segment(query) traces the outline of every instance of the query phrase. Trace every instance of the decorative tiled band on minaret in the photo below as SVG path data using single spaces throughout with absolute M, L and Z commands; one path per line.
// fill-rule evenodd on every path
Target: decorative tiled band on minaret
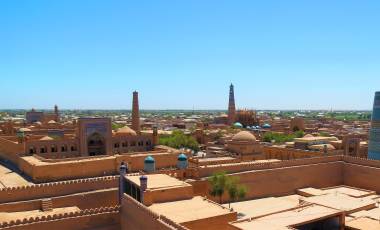
M 372 115 L 371 127 L 369 135 L 368 156 L 369 157 L 367 158 L 380 160 L 380 92 L 376 92 L 375 95 L 373 110 Z
M 132 112 L 132 129 L 138 133 L 140 132 L 140 121 L 139 110 L 138 93 L 137 91 L 134 91 L 133 94 Z
M 228 115 L 228 122 L 230 125 L 234 123 L 235 121 L 236 110 L 235 106 L 234 91 L 234 87 L 231 83 L 230 87 L 229 98 Z

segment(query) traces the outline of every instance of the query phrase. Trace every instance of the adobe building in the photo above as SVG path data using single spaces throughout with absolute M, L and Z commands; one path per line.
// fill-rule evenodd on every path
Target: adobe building
M 247 131 L 240 131 L 240 132 L 234 135 L 231 140 L 227 142 L 227 147 L 228 151 L 237 155 L 237 158 L 241 159 L 242 161 L 257 160 L 265 159 L 264 154 L 263 156 L 262 149 L 260 144 L 256 139 L 256 138 L 251 132 Z

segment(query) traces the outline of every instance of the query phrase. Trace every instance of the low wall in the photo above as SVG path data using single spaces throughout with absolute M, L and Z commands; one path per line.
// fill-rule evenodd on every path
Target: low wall
M 254 161 L 250 162 L 245 162 L 219 165 L 203 166 L 199 168 L 199 177 L 207 177 L 211 175 L 216 172 L 224 171 L 228 173 L 235 173 L 248 171 L 255 170 L 272 169 L 284 167 L 298 166 L 312 164 L 325 163 L 338 161 L 342 161 L 342 156 L 330 156 L 328 157 L 318 157 L 302 159 L 289 160 L 276 162 L 255 163 Z
M 332 162 L 301 165 L 286 167 L 279 167 L 271 169 L 249 171 L 230 174 L 230 176 L 236 176 L 240 178 L 240 183 L 248 187 L 248 192 L 245 198 L 246 200 L 264 197 L 275 196 L 279 196 L 291 194 L 295 194 L 296 190 L 300 188 L 311 187 L 320 188 L 336 186 L 344 184 L 343 175 L 343 171 L 344 163 L 341 161 L 334 161 Z M 193 185 L 195 195 L 207 195 L 209 199 L 218 200 L 209 195 L 210 187 L 206 177 L 202 180 L 189 182 Z M 227 202 L 229 198 L 227 194 L 222 198 L 223 202 Z
M 120 207 L 117 206 L 113 207 L 104 207 L 100 208 L 83 210 L 75 212 L 69 212 L 71 213 L 48 215 L 34 218 L 32 217 L 28 219 L 26 218 L 14 221 L 0 223 L 0 229 L 19 230 L 33 230 L 37 229 L 41 230 L 62 229 L 79 230 L 92 229 L 106 227 L 111 230 L 120 229 L 120 218 L 119 211 Z
M 31 177 L 34 182 L 41 183 L 54 181 L 76 179 L 80 178 L 97 177 L 109 175 L 114 175 L 118 174 L 119 169 L 121 162 L 127 163 L 129 172 L 138 172 L 144 169 L 144 159 L 151 154 L 155 159 L 157 169 L 166 168 L 176 168 L 178 155 L 178 152 L 172 152 L 152 151 L 154 152 L 149 152 L 109 156 L 90 158 L 82 158 L 66 160 L 61 159 L 54 161 L 47 162 L 40 160 L 43 158 L 31 156 L 19 158 L 19 163 L 18 163 L 20 170 Z
M 4 188 L 0 190 L 0 201 L 5 203 L 6 202 L 10 202 L 36 199 L 66 195 L 76 193 L 92 191 L 96 190 L 114 188 L 118 187 L 118 181 L 119 176 L 106 176 L 108 177 L 103 177 L 84 179 L 73 180 L 40 184 L 17 187 Z
M 105 207 L 114 206 L 118 205 L 118 189 L 117 188 L 113 189 L 110 189 L 93 191 L 89 192 L 72 194 L 63 196 L 52 197 L 52 208 L 74 207 L 75 206 L 82 210 L 100 207 Z M 40 198 L 33 200 L 14 202 L 4 203 L 0 204 L 0 212 L 17 212 L 37 210 L 41 209 L 42 205 Z

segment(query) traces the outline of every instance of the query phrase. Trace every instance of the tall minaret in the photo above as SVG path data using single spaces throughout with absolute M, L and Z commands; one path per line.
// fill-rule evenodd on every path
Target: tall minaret
M 133 94 L 132 112 L 132 129 L 138 133 L 140 132 L 140 121 L 139 110 L 138 93 L 137 91 L 134 91 Z
M 230 87 L 229 98 L 228 115 L 228 124 L 232 125 L 235 121 L 236 111 L 235 105 L 234 92 L 234 87 L 231 83 Z
M 380 160 L 380 91 L 375 93 L 375 95 L 373 109 L 371 121 L 371 128 L 369 132 L 368 154 L 368 158 L 378 160 Z
M 56 122 L 59 122 L 60 118 L 59 117 L 59 112 L 58 107 L 56 104 L 54 107 L 54 113 L 56 116 Z

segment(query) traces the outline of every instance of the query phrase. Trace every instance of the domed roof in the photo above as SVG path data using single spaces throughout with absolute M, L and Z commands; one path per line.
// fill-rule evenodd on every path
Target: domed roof
M 52 120 L 51 120 L 47 123 L 50 124 L 56 124 L 56 121 Z
M 127 135 L 131 135 L 135 136 L 137 135 L 135 131 L 129 127 L 128 126 L 124 126 L 124 127 L 118 129 L 116 133 L 116 134 Z
M 313 138 L 314 136 L 310 134 L 306 134 L 303 138 Z
M 266 128 L 271 128 L 271 125 L 267 123 L 266 123 L 261 127 Z
M 145 158 L 144 163 L 155 163 L 155 161 L 153 157 L 151 156 L 149 156 Z
M 242 131 L 238 133 L 233 136 L 232 141 L 236 141 L 240 142 L 244 141 L 245 142 L 256 142 L 256 140 L 255 136 L 251 133 L 247 131 Z
M 178 160 L 181 161 L 186 161 L 187 160 L 187 156 L 185 154 L 181 153 L 178 157 Z
M 17 131 L 22 132 L 27 132 L 32 131 L 30 129 L 26 128 L 21 128 Z
M 233 126 L 235 127 L 242 128 L 243 126 L 241 123 L 237 122 L 236 123 L 235 122 Z
M 43 137 L 39 140 L 46 141 L 54 140 L 54 139 L 48 136 L 45 136 Z

